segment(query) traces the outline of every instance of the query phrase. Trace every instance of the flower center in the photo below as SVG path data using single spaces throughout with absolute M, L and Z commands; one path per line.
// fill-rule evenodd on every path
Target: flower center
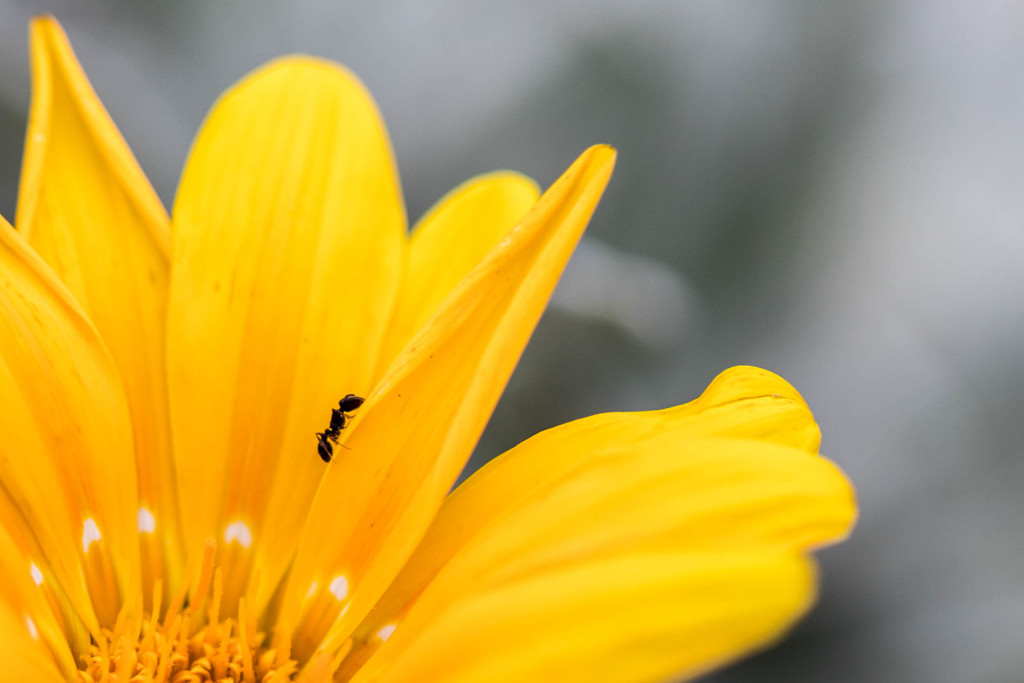
M 82 656 L 86 668 L 78 673 L 82 683 L 104 680 L 120 681 L 137 680 L 150 680 L 160 683 L 172 681 L 224 681 L 254 683 L 258 681 L 290 682 L 297 668 L 295 660 L 287 661 L 284 666 L 277 666 L 276 652 L 272 649 L 261 649 L 266 636 L 260 632 L 247 634 L 236 619 L 227 619 L 217 624 L 208 624 L 189 636 L 190 618 L 178 616 L 170 625 L 146 618 L 143 628 L 104 630 L 105 641 L 91 644 L 89 653 Z
M 88 653 L 80 656 L 79 680 L 83 682 L 140 680 L 160 683 L 195 682 L 283 683 L 292 680 L 298 668 L 297 662 L 269 647 L 266 634 L 256 629 L 255 621 L 247 614 L 245 597 L 239 601 L 237 618 L 220 618 L 223 585 L 221 568 L 211 573 L 213 553 L 206 552 L 199 580 L 199 589 L 191 597 L 191 604 L 185 606 L 187 585 L 172 599 L 162 620 L 160 619 L 162 588 L 160 580 L 155 582 L 152 612 L 139 619 L 129 615 L 142 612 L 131 603 L 123 606 L 113 629 L 103 629 L 101 638 L 90 645 Z

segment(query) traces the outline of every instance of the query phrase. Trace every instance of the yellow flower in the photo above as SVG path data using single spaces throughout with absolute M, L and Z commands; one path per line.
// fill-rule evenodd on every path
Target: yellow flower
M 746 366 L 724 372 L 696 401 L 668 410 L 593 416 L 541 433 L 494 460 L 449 495 L 610 175 L 615 152 L 592 147 L 540 198 L 533 182 L 510 171 L 475 177 L 442 199 L 409 236 L 387 133 L 369 96 L 353 76 L 337 65 L 305 57 L 282 58 L 256 71 L 222 97 L 201 129 L 188 160 L 170 219 L 88 83 L 56 21 L 42 17 L 30 32 L 34 90 L 16 224 L 0 229 L 0 680 L 231 680 L 474 681 L 647 681 L 702 672 L 774 640 L 810 606 L 816 584 L 810 550 L 845 536 L 857 512 L 845 477 L 818 453 L 818 428 L 798 392 L 772 373 Z M 330 427 L 332 408 L 349 392 L 367 398 L 362 405 Z M 334 459 L 322 462 L 314 433 L 323 431 Z

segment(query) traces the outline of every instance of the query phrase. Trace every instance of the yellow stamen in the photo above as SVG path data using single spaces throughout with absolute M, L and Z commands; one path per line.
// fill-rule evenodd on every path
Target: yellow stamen
M 243 677 L 244 683 L 255 683 L 253 672 L 252 654 L 249 648 L 248 637 L 249 622 L 247 618 L 246 599 L 242 598 L 239 605 L 239 636 L 241 649 L 243 670 Z
M 191 606 L 194 613 L 199 613 L 202 607 L 209 589 L 210 583 L 213 573 L 213 566 L 216 550 L 216 546 L 214 542 L 208 541 L 204 548 L 203 562 L 197 582 L 191 593 L 197 601 Z
M 215 637 L 218 632 L 219 617 L 221 602 L 223 594 L 223 575 L 222 570 L 218 567 L 214 576 L 214 589 L 209 616 L 209 621 L 211 625 L 210 635 Z
M 231 681 L 239 683 L 274 681 L 281 683 L 293 680 L 298 668 L 297 663 L 264 646 L 269 641 L 249 613 L 250 598 L 239 599 L 237 620 L 229 617 L 220 622 L 224 591 L 222 568 L 213 569 L 216 545 L 209 542 L 204 549 L 193 592 L 186 586 L 175 593 L 162 620 L 159 614 L 163 591 L 162 580 L 155 581 L 153 587 L 153 613 L 142 615 L 139 610 L 140 600 L 129 600 L 121 610 L 112 629 L 104 629 L 81 657 L 79 680 L 83 683 L 110 681 L 151 681 L 155 683 L 175 683 L 187 681 Z M 330 672 L 337 666 L 328 657 L 316 667 Z M 205 604 L 209 606 L 207 616 L 202 615 Z

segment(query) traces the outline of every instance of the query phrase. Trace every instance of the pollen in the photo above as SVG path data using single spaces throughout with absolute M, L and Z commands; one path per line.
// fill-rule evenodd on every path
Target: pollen
M 194 592 L 188 590 L 187 582 L 171 600 L 161 619 L 162 581 L 154 581 L 151 612 L 138 619 L 129 616 L 130 605 L 125 605 L 113 629 L 103 629 L 98 642 L 94 640 L 80 660 L 84 668 L 78 671 L 79 682 L 140 680 L 158 683 L 175 683 L 216 681 L 220 683 L 283 683 L 293 680 L 298 670 L 297 662 L 265 645 L 270 641 L 248 613 L 245 597 L 240 599 L 236 617 L 221 618 L 223 594 L 223 575 L 220 568 L 213 571 L 214 552 L 212 542 L 204 555 L 198 586 Z

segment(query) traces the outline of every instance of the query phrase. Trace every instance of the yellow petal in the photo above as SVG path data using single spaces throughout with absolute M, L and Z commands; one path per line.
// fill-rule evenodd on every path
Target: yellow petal
M 767 371 L 740 367 L 725 372 L 693 403 L 663 411 L 598 415 L 545 431 L 484 466 L 450 495 L 415 553 L 355 635 L 354 657 L 366 658 L 361 646 L 373 647 L 373 634 L 388 623 L 399 619 L 429 583 L 431 599 L 444 604 L 476 582 L 505 580 L 568 557 L 594 555 L 625 547 L 681 549 L 707 545 L 803 551 L 846 535 L 857 513 L 853 493 L 845 477 L 826 459 L 806 456 L 807 432 L 816 431 L 811 413 L 787 382 Z M 434 578 L 444 569 L 443 581 Z
M 408 621 L 399 624 L 375 658 L 353 679 L 353 683 L 397 683 L 428 680 L 444 683 L 543 681 L 631 683 L 662 681 L 676 675 L 695 676 L 776 639 L 810 605 L 814 590 L 814 572 L 810 561 L 782 553 L 702 553 L 668 552 L 623 555 L 557 566 L 543 573 L 467 594 L 437 614 L 411 613 Z
M 739 368 L 727 373 L 697 402 L 687 407 L 643 415 L 597 416 L 542 434 L 494 462 L 469 480 L 450 497 L 417 553 L 358 633 L 356 659 L 364 659 L 363 642 L 392 627 L 406 628 L 406 620 L 392 610 L 396 592 L 418 592 L 407 584 L 420 565 L 446 561 L 459 543 L 474 543 L 469 553 L 462 547 L 456 568 L 447 567 L 442 581 L 435 582 L 413 610 L 439 611 L 482 585 L 506 584 L 557 563 L 639 545 L 646 550 L 724 545 L 802 548 L 846 532 L 854 514 L 851 492 L 843 477 L 823 459 L 809 458 L 798 449 L 757 442 L 705 438 L 722 422 L 718 410 L 743 412 L 748 419 L 733 430 L 741 433 L 743 424 L 767 440 L 789 441 L 793 422 L 812 421 L 805 407 L 784 396 L 787 384 L 757 369 Z M 712 396 L 724 397 L 727 388 L 746 385 L 755 390 L 741 405 L 734 399 L 705 409 L 705 420 L 696 421 L 681 417 Z M 563 676 L 542 670 L 534 672 L 538 680 Z M 519 643 L 520 637 L 509 633 L 505 638 Z M 766 396 L 759 395 L 759 388 L 770 388 Z
M 99 336 L 68 291 L 10 225 L 0 219 L 0 404 L 5 407 L 0 413 L 0 478 L 11 509 L 19 512 L 76 612 L 94 635 L 98 635 L 97 625 L 112 626 L 119 602 L 139 587 L 139 560 L 136 525 L 137 508 L 136 477 L 129 410 L 116 368 Z
M 442 301 L 451 291 L 515 225 L 537 200 L 539 192 L 535 182 L 524 176 L 511 172 L 496 172 L 473 178 L 453 190 L 436 204 L 418 223 L 412 234 L 405 276 L 380 359 L 383 370 L 436 310 Z
M 290 561 L 302 521 L 324 469 L 313 433 L 327 427 L 331 409 L 345 393 L 366 394 L 372 386 L 377 356 L 404 266 L 405 233 L 404 212 L 387 134 L 369 95 L 355 77 L 337 65 L 300 56 L 276 61 L 245 78 L 221 98 L 202 127 L 186 165 L 173 212 L 174 251 L 168 323 L 168 368 L 173 431 L 186 545 L 194 553 L 208 536 L 222 544 L 219 565 L 225 568 L 225 604 L 230 612 L 243 589 L 253 560 L 260 573 L 260 604 L 264 603 Z
M 164 586 L 173 586 L 180 574 L 181 555 L 166 396 L 164 353 L 170 222 L 156 195 L 88 81 L 58 23 L 49 16 L 32 21 L 31 48 L 34 91 L 24 161 L 16 227 L 67 286 L 101 334 L 119 369 L 131 407 L 139 478 L 140 504 L 161 530 L 140 535 L 145 571 L 143 594 L 150 597 L 153 578 L 164 577 Z
M 751 438 L 794 447 L 817 455 L 821 438 L 819 429 L 805 401 L 793 386 L 772 372 L 751 366 L 737 366 L 720 373 L 697 400 L 663 412 L 666 419 L 682 420 L 689 435 L 725 436 L 736 438 Z
M 0 674 L 0 680 L 4 683 L 21 683 L 27 681 L 46 683 L 63 683 L 69 680 L 68 672 L 62 672 L 42 638 L 38 625 L 32 617 L 16 607 L 0 599 L 0 640 L 3 644 L 4 660 L 3 670 Z
M 302 618 L 295 644 L 299 657 L 305 657 L 344 608 L 337 630 L 345 634 L 367 613 L 415 547 L 472 450 L 611 174 L 615 153 L 608 147 L 595 147 L 585 152 L 524 218 L 453 291 L 436 314 L 395 360 L 348 430 L 344 449 L 330 466 L 314 502 L 284 596 L 278 645 L 283 648 L 292 624 Z M 329 590 L 343 583 L 347 590 Z
M 31 644 L 24 645 L 32 649 L 42 642 L 67 679 L 74 678 L 76 669 L 75 661 L 68 644 L 68 635 L 62 629 L 62 624 L 48 603 L 49 593 L 43 568 L 36 564 L 23 550 L 27 539 L 23 537 L 16 539 L 7 530 L 18 521 L 2 514 L 3 523 L 0 527 L 0 624 L 6 617 L 15 617 L 8 620 L 15 626 L 13 635 L 16 639 L 26 631 L 31 637 Z M 4 652 L 18 652 L 18 650 L 8 650 L 12 642 L 1 635 Z M 4 670 L 8 668 L 12 657 L 5 657 Z M 10 611 L 10 615 L 3 615 L 5 609 Z M 0 625 L 0 634 L 4 627 Z
M 750 441 L 724 439 L 680 441 L 677 435 L 665 435 L 611 449 L 581 438 L 577 444 L 550 444 L 507 455 L 534 460 L 534 476 L 498 480 L 501 473 L 490 472 L 487 481 L 468 486 L 464 497 L 454 492 L 452 506 L 462 519 L 490 518 L 489 524 L 459 546 L 429 588 L 433 600 L 443 601 L 453 598 L 471 581 L 501 581 L 567 558 L 599 554 L 626 547 L 684 549 L 707 546 L 802 551 L 846 536 L 856 513 L 851 487 L 836 467 L 823 458 L 809 458 L 794 449 Z M 569 470 L 559 466 L 544 468 L 543 461 L 559 460 L 561 455 L 577 464 Z M 423 550 L 429 551 L 433 535 L 453 532 L 449 523 L 428 536 Z M 519 496 L 514 506 L 501 506 Z M 414 556 L 409 569 L 413 571 L 418 557 Z M 452 541 L 442 536 L 442 546 Z

